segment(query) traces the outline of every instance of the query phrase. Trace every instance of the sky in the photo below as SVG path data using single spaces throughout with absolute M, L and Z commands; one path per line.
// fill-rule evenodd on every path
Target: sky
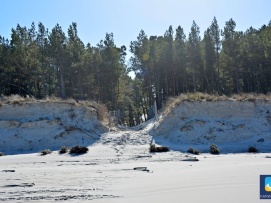
M 50 30 L 58 23 L 66 34 L 69 26 L 73 22 L 77 22 L 78 31 L 78 35 L 85 44 L 90 43 L 93 47 L 101 40 L 105 38 L 106 33 L 113 33 L 115 44 L 119 46 L 125 45 L 129 51 L 130 42 L 136 40 L 141 29 L 143 29 L 148 36 L 155 35 L 163 35 L 171 24 L 174 30 L 180 25 L 188 36 L 193 21 L 193 19 L 200 28 L 201 35 L 210 26 L 212 21 L 215 16 L 221 29 L 223 29 L 225 22 L 232 18 L 236 23 L 236 31 L 245 31 L 251 26 L 255 28 L 259 28 L 264 24 L 268 24 L 271 19 L 271 0 L 1 0 L 0 5 L 1 10 L 0 15 L 0 35 L 10 39 L 11 29 L 16 27 L 17 24 L 30 28 L 31 23 L 35 21 L 36 27 L 40 21 Z

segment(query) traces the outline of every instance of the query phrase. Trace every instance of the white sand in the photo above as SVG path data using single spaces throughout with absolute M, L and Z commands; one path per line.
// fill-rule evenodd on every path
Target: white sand
M 207 155 L 207 159 L 200 155 L 200 161 L 196 163 L 175 162 L 149 163 L 150 162 L 144 164 L 154 172 L 151 174 L 143 174 L 138 177 L 134 177 L 127 181 L 116 184 L 113 191 L 124 197 L 120 199 L 111 201 L 112 202 L 177 202 L 260 202 L 259 195 L 259 175 L 264 174 L 270 174 L 270 160 L 268 160 L 262 155 L 253 156 L 255 155 L 239 154 L 241 155 L 226 155 L 215 157 Z M 107 202 L 105 201 L 96 201 L 99 202 Z
M 52 202 L 56 200 L 66 199 L 66 201 L 81 202 L 114 202 L 180 202 L 260 202 L 259 195 L 259 175 L 270 174 L 270 165 L 271 159 L 264 157 L 268 154 L 235 154 L 217 155 L 203 154 L 196 156 L 200 161 L 183 161 L 193 156 L 183 153 L 171 151 L 166 153 L 149 154 L 147 144 L 137 145 L 123 145 L 115 146 L 113 142 L 105 144 L 101 142 L 90 147 L 90 151 L 82 156 L 59 155 L 57 151 L 43 157 L 36 153 L 32 154 L 5 156 L 0 158 L 0 184 L 1 188 L 0 195 L 0 201 L 19 202 L 25 201 L 36 202 Z M 115 140 L 120 140 L 124 133 L 138 135 L 143 132 L 125 131 L 114 134 Z M 132 170 L 136 167 L 147 167 L 148 171 Z M 108 132 L 103 139 L 111 140 L 112 134 Z M 15 172 L 2 172 L 5 170 L 15 170 Z M 26 187 L 32 184 L 36 184 L 31 187 Z
M 179 110 L 183 116 L 183 109 L 176 110 L 171 114 L 157 123 L 150 121 L 143 125 L 132 129 L 118 128 L 107 132 L 101 128 L 96 120 L 91 112 L 81 113 L 85 110 L 75 108 L 66 110 L 61 107 L 59 108 L 44 106 L 41 113 L 36 106 L 31 112 L 27 112 L 28 118 L 22 117 L 20 113 L 9 113 L 6 119 L 0 117 L 0 146 L 12 155 L 0 157 L 0 202 L 54 202 L 58 201 L 73 202 L 135 203 L 142 202 L 156 203 L 205 202 L 264 202 L 259 199 L 259 175 L 271 174 L 271 158 L 266 158 L 269 153 L 248 154 L 243 151 L 251 145 L 255 145 L 265 152 L 270 151 L 270 126 L 267 113 L 269 106 L 256 106 L 254 110 L 250 111 L 251 104 L 242 104 L 236 116 L 227 120 L 227 112 L 232 115 L 235 111 L 224 111 L 224 115 L 218 118 L 207 112 L 206 116 L 188 115 L 187 120 L 177 120 Z M 61 143 L 88 145 L 89 153 L 78 156 L 74 156 L 67 154 L 61 155 L 56 151 L 43 157 L 37 152 L 47 148 L 56 150 Z M 218 126 L 223 130 L 222 134 L 207 141 L 199 132 L 207 132 L 211 126 L 218 128 L 217 122 L 225 122 L 225 126 Z M 152 139 L 159 144 L 168 146 L 174 150 L 164 153 L 149 153 L 149 147 Z M 222 155 L 212 155 L 207 153 L 209 145 L 208 141 L 218 143 L 222 151 Z M 192 126 L 197 137 L 191 135 L 191 143 L 187 137 L 183 143 L 177 139 L 194 133 L 190 131 L 180 131 L 180 127 L 185 125 Z M 205 152 L 203 154 L 196 156 L 185 153 L 190 145 Z M 133 169 L 137 167 L 147 167 L 147 171 Z M 243 153 L 231 154 L 241 148 Z M 185 161 L 194 157 L 200 161 Z M 71 118 L 70 112 L 76 114 L 76 118 Z M 258 134 L 254 136 L 250 133 L 251 129 Z M 8 108 L 4 107 L 1 112 L 8 112 Z M 264 138 L 264 142 L 257 142 L 259 138 Z M 246 119 L 243 127 L 242 123 L 242 118 Z M 47 116 L 46 111 L 54 112 Z M 242 137 L 242 128 L 246 136 Z M 224 144 L 223 139 L 229 140 Z M 256 121 L 252 120 L 255 115 Z M 234 133 L 237 129 L 239 134 Z

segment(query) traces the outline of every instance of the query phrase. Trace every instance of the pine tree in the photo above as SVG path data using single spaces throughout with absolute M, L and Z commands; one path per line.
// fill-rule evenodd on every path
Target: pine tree
M 62 98 L 66 98 L 65 76 L 65 63 L 67 58 L 66 45 L 67 47 L 65 34 L 62 30 L 61 26 L 58 23 L 52 30 L 52 31 L 49 36 L 50 45 L 50 49 L 51 57 L 53 61 L 54 67 L 57 71 L 60 90 L 59 95 Z
M 187 81 L 186 66 L 187 60 L 186 41 L 186 36 L 185 36 L 183 28 L 180 26 L 177 27 L 176 32 L 174 43 L 174 50 L 173 54 L 174 60 L 174 64 L 176 71 L 176 79 L 177 95 L 178 95 L 183 92 L 187 92 Z
M 38 54 L 39 48 L 37 42 L 37 34 L 34 22 L 33 22 L 30 29 L 28 29 L 28 34 L 29 46 L 28 44 L 29 52 L 29 61 L 28 65 L 30 74 L 29 80 L 28 78 L 29 83 L 28 87 L 32 95 L 37 98 L 38 96 L 39 83 L 40 83 L 39 78 L 41 69 L 40 68 L 39 63 L 39 59 Z
M 69 69 L 67 72 L 69 79 L 69 87 L 70 93 L 68 94 L 72 97 L 83 99 L 83 85 L 85 81 L 85 74 L 86 70 L 82 63 L 84 52 L 84 45 L 83 43 L 78 36 L 77 31 L 77 25 L 74 21 L 69 27 L 68 32 L 67 48 L 68 56 L 68 65 Z
M 38 47 L 38 59 L 40 64 L 41 74 L 40 72 L 41 78 L 41 85 L 40 89 L 41 89 L 40 97 L 43 98 L 47 95 L 50 95 L 50 90 L 49 90 L 51 85 L 50 74 L 50 66 L 49 53 L 48 48 L 49 50 L 48 33 L 48 29 L 46 29 L 44 25 L 40 22 L 38 25 L 38 28 L 37 39 L 36 39 Z
M 0 35 L 0 95 L 7 95 L 11 93 L 11 88 L 10 90 L 11 85 L 12 77 L 14 69 L 11 67 L 11 63 L 10 59 L 11 53 L 10 54 L 11 49 L 10 48 L 9 41 Z
M 169 27 L 168 31 L 167 29 L 164 35 L 164 42 L 163 52 L 162 56 L 164 57 L 163 61 L 164 63 L 163 67 L 164 69 L 163 73 L 164 73 L 165 80 L 164 84 L 164 88 L 166 96 L 165 99 L 169 97 L 170 96 L 175 96 L 176 94 L 176 73 L 177 71 L 174 65 L 173 60 L 173 38 L 174 34 L 172 26 L 169 26 Z M 159 101 L 158 104 L 158 109 L 162 108 L 161 107 Z
M 189 71 L 192 77 L 193 91 L 195 92 L 200 90 L 200 88 L 203 92 L 205 89 L 205 88 L 203 84 L 203 66 L 202 62 L 201 53 L 200 40 L 201 42 L 200 36 L 200 32 L 199 28 L 195 22 L 194 20 L 191 28 L 191 32 L 189 34 L 188 47 Z
M 12 29 L 11 40 L 11 65 L 14 69 L 12 72 L 11 90 L 12 94 L 27 95 L 25 94 L 31 95 L 31 93 L 29 87 L 29 78 L 31 78 L 31 75 L 29 67 L 29 48 L 28 46 L 29 44 L 27 28 L 25 27 L 21 27 L 18 23 L 16 29 Z
M 223 51 L 222 53 L 225 61 L 226 58 L 226 60 L 223 65 L 224 67 L 224 75 L 225 73 L 224 79 L 226 79 L 226 85 L 228 85 L 232 87 L 233 88 L 228 91 L 231 91 L 226 93 L 229 93 L 234 92 L 239 94 L 242 89 L 242 87 L 240 79 L 240 68 L 238 58 L 239 56 L 238 41 L 243 33 L 238 33 L 235 31 L 236 23 L 232 20 L 234 19 L 230 19 L 230 20 L 226 22 L 223 32 L 223 43 L 222 41 Z
M 119 96 L 119 81 L 122 74 L 125 74 L 126 69 L 125 66 L 124 62 L 123 57 L 126 53 L 125 52 L 126 48 L 124 46 L 120 48 L 116 47 L 114 43 L 113 33 L 108 34 L 107 32 L 106 35 L 105 40 L 101 41 L 98 47 L 102 58 L 101 65 L 99 71 L 103 74 L 98 77 L 98 79 L 100 84 L 102 89 L 101 88 L 102 101 L 107 102 L 109 107 L 113 110 L 117 108 Z
M 216 83 L 216 91 L 220 92 L 220 68 L 219 59 L 219 55 L 221 48 L 221 41 L 220 36 L 221 30 L 220 30 L 215 16 L 214 18 L 211 25 L 209 29 L 211 31 L 207 32 L 210 34 L 214 48 L 216 56 L 215 64 L 216 68 L 216 73 L 218 73 L 212 76 L 214 76 L 213 80 L 214 79 Z
M 204 47 L 205 69 L 205 74 L 204 74 L 207 85 L 207 91 L 210 93 L 214 93 L 216 84 L 215 80 L 216 76 L 215 66 L 216 60 L 216 55 L 214 47 L 214 42 L 210 33 L 210 29 L 208 28 L 206 32 L 205 30 L 204 36 L 204 40 L 203 38 L 204 43 Z

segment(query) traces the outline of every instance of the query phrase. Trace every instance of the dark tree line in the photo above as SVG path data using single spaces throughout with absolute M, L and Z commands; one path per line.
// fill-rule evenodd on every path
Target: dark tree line
M 109 110 L 121 109 L 122 121 L 134 126 L 134 118 L 139 122 L 142 107 L 138 108 L 136 104 L 138 97 L 134 97 L 140 94 L 138 84 L 128 76 L 125 62 L 126 50 L 126 46 L 117 47 L 114 42 L 113 33 L 106 33 L 105 39 L 100 41 L 96 46 L 91 46 L 89 43 L 85 45 L 78 36 L 77 23 L 72 23 L 69 27 L 66 34 L 58 23 L 50 32 L 41 22 L 37 28 L 33 22 L 30 28 L 18 25 L 11 30 L 11 39 L 7 40 L 2 36 L 0 36 L 0 95 L 7 95 L 18 94 L 22 96 L 29 96 L 37 98 L 56 97 L 64 98 L 85 99 L 92 100 L 106 104 Z M 135 96 L 132 92 L 137 92 Z
M 225 27 L 220 29 L 215 17 L 211 24 L 204 33 L 203 40 L 200 36 L 200 29 L 194 20 L 188 38 L 184 33 L 184 29 L 180 26 L 174 31 L 171 25 L 163 36 L 152 36 L 148 37 L 142 29 L 140 32 L 136 41 L 131 41 L 130 50 L 134 55 L 131 59 L 131 69 L 136 72 L 136 76 L 141 82 L 141 86 L 145 100 L 149 106 L 156 100 L 159 109 L 163 102 L 169 97 L 189 92 L 204 92 L 214 94 L 224 94 L 229 95 L 235 93 L 244 93 L 249 92 L 266 94 L 271 91 L 271 20 L 269 25 L 264 25 L 259 29 L 255 29 L 251 27 L 245 32 L 235 31 L 236 23 L 231 19 L 225 23 Z
M 11 31 L 11 40 L 9 41 L 0 36 L 0 94 L 8 95 L 12 94 L 27 95 L 42 98 L 49 96 L 58 96 L 62 98 L 91 99 L 105 103 L 114 110 L 119 100 L 120 94 L 120 86 L 121 78 L 126 76 L 125 54 L 126 49 L 124 46 L 119 48 L 114 44 L 113 33 L 107 33 L 105 39 L 101 41 L 95 48 L 89 44 L 85 45 L 80 39 L 77 32 L 77 23 L 72 23 L 69 27 L 66 35 L 58 24 L 49 32 L 42 23 L 38 23 L 38 29 L 33 22 L 29 29 L 19 25 Z
M 37 28 L 33 22 L 29 28 L 19 26 L 11 30 L 11 38 L 9 41 L 0 35 L 0 94 L 6 95 L 17 94 L 24 96 L 28 95 L 38 98 L 44 98 L 50 96 L 57 96 L 63 98 L 89 99 L 104 103 L 112 110 L 121 109 L 121 120 L 133 125 L 140 122 L 142 115 L 146 115 L 149 109 L 156 101 L 158 109 L 162 107 L 163 102 L 169 97 L 184 93 L 196 91 L 219 94 L 228 94 L 245 92 L 266 93 L 271 92 L 271 23 L 264 25 L 259 29 L 250 28 L 245 32 L 235 31 L 236 23 L 231 19 L 226 22 L 224 28 L 220 29 L 215 18 L 204 33 L 202 40 L 200 36 L 200 27 L 193 21 L 188 37 L 184 33 L 183 27 L 179 26 L 174 30 L 171 25 L 163 36 L 147 36 L 142 29 L 136 40 L 131 42 L 130 51 L 133 55 L 130 60 L 132 64 L 128 68 L 125 62 L 126 46 L 116 47 L 112 33 L 106 33 L 105 39 L 100 41 L 95 47 L 84 43 L 79 39 L 76 22 L 70 25 L 66 34 L 58 24 L 50 31 L 40 22 Z M 136 76 L 133 80 L 129 77 L 127 70 L 135 72 Z

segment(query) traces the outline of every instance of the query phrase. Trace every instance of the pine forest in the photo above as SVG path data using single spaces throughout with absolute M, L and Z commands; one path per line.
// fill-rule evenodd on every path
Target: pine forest
M 199 26 L 193 21 L 188 37 L 181 26 L 174 28 L 170 25 L 162 36 L 149 36 L 142 29 L 139 33 L 137 39 L 131 39 L 130 47 L 117 47 L 114 41 L 113 33 L 106 33 L 105 38 L 96 45 L 84 44 L 79 36 L 76 22 L 71 23 L 66 33 L 58 23 L 50 32 L 41 22 L 37 25 L 33 22 L 29 28 L 18 24 L 11 31 L 10 39 L 0 35 L 0 95 L 9 95 L 16 94 L 26 97 L 34 97 L 38 99 L 49 97 L 71 98 L 81 100 L 93 100 L 105 104 L 109 110 L 121 110 L 121 120 L 131 125 L 141 122 L 142 115 L 148 115 L 148 110 L 156 101 L 157 109 L 161 109 L 168 98 L 184 93 L 195 92 L 223 95 L 246 93 L 266 94 L 271 92 L 271 22 L 258 29 L 251 27 L 244 31 L 236 31 L 236 22 L 232 19 L 226 22 L 223 28 L 219 27 L 215 17 L 210 25 L 204 32 L 200 31 Z M 128 72 L 135 72 L 135 77 L 131 78 Z M 132 55 L 130 59 L 126 57 L 128 50 Z

